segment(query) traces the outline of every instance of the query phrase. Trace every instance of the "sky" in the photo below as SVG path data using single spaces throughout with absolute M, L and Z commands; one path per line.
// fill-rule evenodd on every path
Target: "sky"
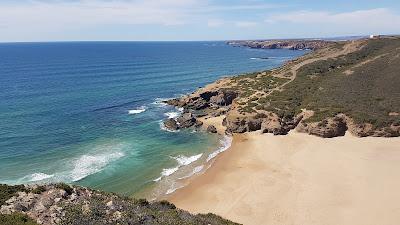
M 362 1 L 342 0 L 312 0 L 306 1 L 294 0 L 178 0 L 19 0 L 0 0 L 0 42 L 63 41 L 167 41 L 257 39 L 290 38 L 309 38 L 351 36 L 375 34 L 400 34 L 400 0 L 366 0 Z

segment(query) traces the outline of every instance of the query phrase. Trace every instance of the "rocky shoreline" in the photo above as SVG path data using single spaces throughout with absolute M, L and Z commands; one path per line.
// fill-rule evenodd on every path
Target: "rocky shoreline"
M 212 117 L 225 116 L 222 125 L 226 127 L 226 134 L 251 132 L 252 131 L 260 131 L 263 133 L 272 133 L 275 135 L 285 135 L 291 130 L 296 129 L 297 131 L 325 138 L 330 138 L 340 136 L 344 136 L 347 131 L 358 137 L 374 136 L 377 137 L 393 137 L 400 136 L 400 123 L 394 122 L 388 126 L 382 127 L 377 127 L 368 122 L 358 123 L 344 112 L 333 112 L 326 116 L 319 119 L 315 119 L 313 110 L 303 109 L 296 113 L 286 114 L 276 110 L 265 110 L 262 104 L 258 104 L 254 103 L 253 99 L 257 100 L 270 95 L 274 92 L 280 92 L 284 91 L 284 86 L 296 79 L 297 70 L 319 59 L 325 59 L 329 57 L 335 58 L 342 54 L 347 55 L 360 49 L 365 42 L 360 41 L 355 44 L 352 42 L 347 42 L 339 52 L 338 47 L 327 46 L 325 42 L 318 41 L 319 44 L 311 48 L 322 48 L 304 56 L 286 63 L 282 67 L 269 71 L 265 71 L 248 75 L 241 75 L 230 78 L 224 78 L 216 82 L 198 90 L 191 94 L 164 102 L 175 107 L 183 108 L 183 113 L 176 119 L 168 119 L 164 124 L 167 129 L 176 130 L 191 127 L 201 127 L 202 123 L 199 118 L 207 119 Z M 253 89 L 249 87 L 250 81 L 253 86 L 260 86 L 259 82 L 263 82 L 266 78 L 273 81 L 269 82 L 276 86 L 263 87 L 262 91 Z M 349 50 L 346 45 L 353 45 L 355 49 Z M 246 109 L 242 106 L 245 101 L 249 102 Z M 271 79 L 278 79 L 283 80 L 281 83 Z M 251 103 L 258 106 L 253 108 Z M 207 131 L 214 131 L 212 127 Z M 305 41 L 307 43 L 313 43 L 315 42 Z M 242 84 L 247 85 L 244 89 Z M 296 96 L 291 96 L 291 98 L 296 98 Z M 265 103 L 266 106 L 271 103 Z M 287 71 L 290 71 L 289 76 Z

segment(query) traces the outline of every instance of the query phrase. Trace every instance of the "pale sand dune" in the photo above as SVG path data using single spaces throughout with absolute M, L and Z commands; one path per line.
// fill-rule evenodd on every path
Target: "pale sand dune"
M 327 139 L 292 132 L 285 136 L 262 135 L 254 133 L 235 136 L 233 145 L 229 150 L 221 154 L 213 166 L 203 175 L 196 178 L 185 188 L 179 190 L 169 199 L 179 207 L 197 213 L 212 212 L 237 222 L 245 224 L 288 225 L 292 224 L 301 225 L 396 225 L 400 224 L 400 138 L 358 138 L 348 135 L 339 138 Z

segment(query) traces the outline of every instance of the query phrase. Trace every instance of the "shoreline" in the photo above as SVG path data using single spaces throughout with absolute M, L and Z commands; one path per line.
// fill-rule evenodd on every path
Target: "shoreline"
M 345 136 L 327 139 L 292 131 L 288 135 L 278 136 L 256 132 L 234 135 L 231 147 L 217 156 L 213 165 L 202 174 L 188 179 L 188 185 L 174 192 L 165 198 L 179 207 L 192 213 L 215 213 L 233 221 L 245 224 L 368 224 L 396 224 L 400 219 L 400 195 L 397 191 L 400 187 L 400 179 L 395 179 L 396 171 L 400 171 L 400 166 L 397 162 L 400 158 L 400 138 L 390 138 L 372 137 L 360 138 L 352 136 L 347 132 Z

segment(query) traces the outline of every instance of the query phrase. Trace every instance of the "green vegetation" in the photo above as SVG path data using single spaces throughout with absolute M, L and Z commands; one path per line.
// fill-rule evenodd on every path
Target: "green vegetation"
M 269 96 L 260 97 L 257 101 L 253 100 L 240 109 L 248 113 L 253 109 L 270 111 L 276 113 L 280 116 L 293 116 L 301 112 L 301 108 L 315 111 L 315 115 L 307 121 L 320 121 L 327 117 L 331 117 L 339 113 L 344 113 L 352 118 L 358 123 L 367 122 L 373 124 L 376 129 L 400 123 L 400 117 L 396 115 L 389 115 L 390 112 L 400 112 L 400 39 L 378 39 L 376 40 L 369 40 L 367 44 L 359 50 L 349 54 L 332 59 L 318 61 L 305 65 L 298 70 L 296 78 L 285 86 L 283 91 L 274 91 Z M 240 90 L 246 95 L 241 97 L 249 96 L 257 90 L 266 90 L 283 83 L 286 79 L 280 78 L 276 80 L 268 76 L 260 78 L 255 76 L 254 82 L 237 80 Z M 256 106 L 253 101 L 258 102 Z
M 63 190 L 67 192 L 68 196 L 69 195 L 73 193 L 73 189 L 70 185 L 63 183 L 59 183 L 55 185 L 55 187 Z
M 204 214 L 194 215 L 182 210 L 176 209 L 175 205 L 166 201 L 155 202 L 151 203 L 143 199 L 139 199 L 135 200 L 127 198 L 122 198 L 105 194 L 101 195 L 93 195 L 88 203 L 81 202 L 78 204 L 64 206 L 66 213 L 65 218 L 61 221 L 60 225 L 70 225 L 93 224 L 100 225 L 113 224 L 117 224 L 115 218 L 118 218 L 118 224 L 133 224 L 174 225 L 178 224 L 183 225 L 206 224 L 217 225 L 232 225 L 236 224 L 213 214 Z M 109 205 L 110 197 L 112 198 L 112 206 Z M 119 210 L 110 210 L 113 206 Z
M 38 225 L 35 221 L 31 219 L 27 216 L 21 213 L 14 213 L 9 215 L 1 214 L 0 215 L 0 224 L 3 225 Z
M 39 186 L 41 185 L 37 186 L 34 190 L 33 188 L 32 193 L 36 194 L 40 194 L 44 192 L 45 191 L 46 191 L 45 187 L 43 186 Z
M 11 186 L 3 184 L 0 184 L 0 206 L 4 204 L 7 200 L 16 195 L 18 191 L 19 192 L 26 191 L 25 187 L 23 185 L 19 185 Z

